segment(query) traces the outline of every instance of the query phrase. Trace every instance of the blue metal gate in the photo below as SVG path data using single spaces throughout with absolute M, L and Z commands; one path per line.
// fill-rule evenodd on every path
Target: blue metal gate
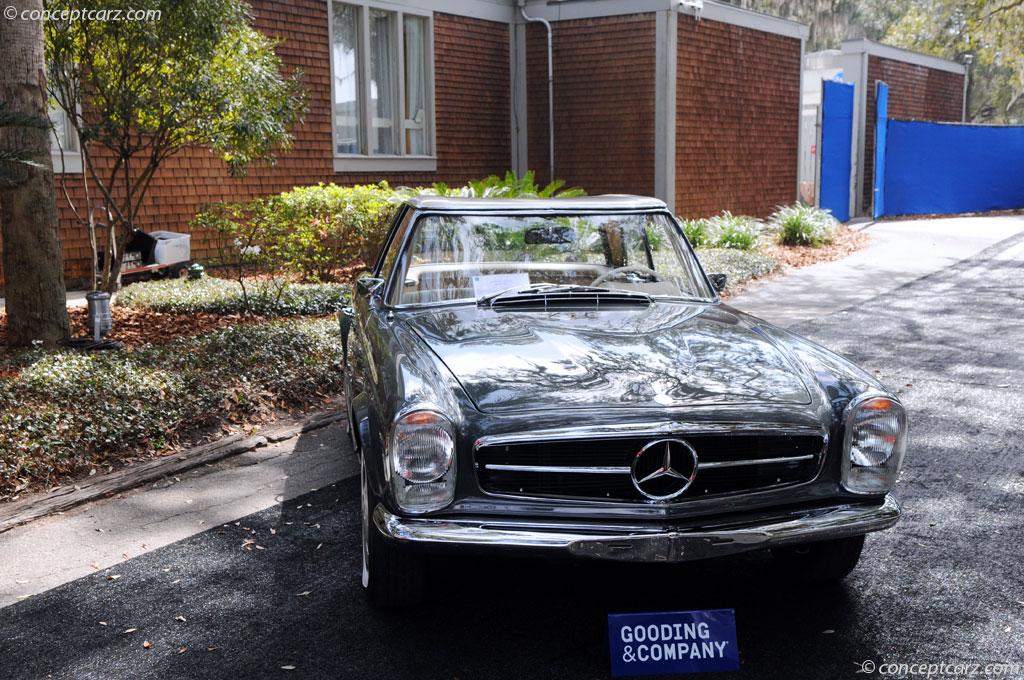
M 822 84 L 822 122 L 820 152 L 819 204 L 823 208 L 829 209 L 835 218 L 844 222 L 849 220 L 853 112 L 854 108 L 854 85 L 825 80 Z
M 873 216 L 876 220 L 885 214 L 885 195 L 884 191 L 886 166 L 885 162 L 888 132 L 888 84 L 878 80 L 876 94 L 876 120 L 875 145 L 873 203 Z

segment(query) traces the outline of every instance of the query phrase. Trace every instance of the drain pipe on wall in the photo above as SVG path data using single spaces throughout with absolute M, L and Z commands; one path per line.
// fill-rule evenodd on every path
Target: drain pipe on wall
M 531 23 L 540 23 L 544 25 L 547 31 L 548 100 L 549 132 L 549 181 L 555 181 L 554 166 L 554 154 L 553 77 L 552 34 L 552 28 L 550 22 L 542 18 L 529 16 L 526 12 L 525 6 L 526 0 L 518 0 L 518 5 L 524 20 Z

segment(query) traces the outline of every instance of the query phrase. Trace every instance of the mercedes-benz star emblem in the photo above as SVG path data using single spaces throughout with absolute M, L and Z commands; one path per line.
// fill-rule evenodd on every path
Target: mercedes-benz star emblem
M 634 487 L 646 498 L 654 500 L 667 500 L 675 498 L 687 490 L 694 480 L 698 465 L 697 453 L 687 442 L 676 439 L 661 439 L 649 443 L 635 455 L 631 468 L 631 476 Z

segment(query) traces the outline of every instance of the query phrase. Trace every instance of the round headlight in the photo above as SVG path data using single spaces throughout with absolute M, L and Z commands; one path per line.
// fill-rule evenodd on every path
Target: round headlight
M 905 411 L 899 402 L 882 395 L 865 395 L 853 401 L 847 409 L 843 467 L 843 486 L 856 493 L 878 494 L 887 492 L 895 482 L 905 453 L 907 438 L 907 421 Z
M 423 410 L 408 413 L 396 422 L 393 433 L 391 455 L 394 474 L 411 483 L 426 483 L 438 480 L 450 469 L 454 455 L 454 430 L 449 420 L 438 413 Z

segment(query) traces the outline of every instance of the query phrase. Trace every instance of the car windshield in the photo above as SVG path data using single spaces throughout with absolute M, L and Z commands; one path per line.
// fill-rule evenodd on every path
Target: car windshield
M 392 305 L 413 305 L 475 300 L 510 290 L 549 286 L 584 286 L 612 291 L 626 291 L 656 297 L 709 301 L 715 299 L 692 253 L 675 224 L 665 214 L 599 214 L 563 216 L 495 215 L 425 215 L 416 222 L 389 299 Z

